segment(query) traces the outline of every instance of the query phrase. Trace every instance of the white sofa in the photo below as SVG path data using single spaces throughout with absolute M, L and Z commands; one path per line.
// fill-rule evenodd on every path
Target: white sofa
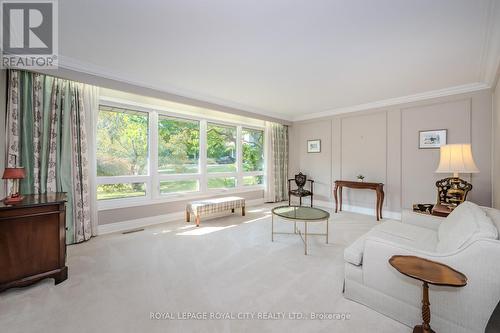
M 421 309 L 422 287 L 420 282 L 400 274 L 387 262 L 392 255 L 414 255 L 446 264 L 465 274 L 468 279 L 467 287 L 459 288 L 430 286 L 431 327 L 439 333 L 483 332 L 492 312 L 500 299 L 500 242 L 498 238 L 500 227 L 500 210 L 478 206 L 466 201 L 458 207 L 446 218 L 437 218 L 420 214 L 407 214 L 402 221 L 389 221 L 379 224 L 348 247 L 344 252 L 345 266 L 345 278 L 344 297 L 365 305 L 410 327 L 421 323 Z

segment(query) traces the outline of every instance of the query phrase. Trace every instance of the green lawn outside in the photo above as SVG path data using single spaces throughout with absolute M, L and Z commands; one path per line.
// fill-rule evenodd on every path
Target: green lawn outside
M 196 180 L 177 180 L 175 181 L 161 181 L 160 184 L 160 193 L 163 194 L 182 192 L 197 191 L 199 187 L 198 186 L 198 181 Z
M 165 174 L 189 174 L 198 173 L 198 164 L 190 164 L 178 165 L 171 164 L 167 165 L 162 165 L 158 173 Z M 236 164 L 208 164 L 207 169 L 208 173 L 232 172 L 236 171 Z
M 235 172 L 236 170 L 236 165 L 234 164 L 208 164 L 207 167 L 207 172 L 210 173 L 230 172 Z
M 198 164 L 190 164 L 178 165 L 172 164 L 168 164 L 166 165 L 160 166 L 159 173 L 164 174 L 185 174 L 183 173 L 189 174 L 198 173 Z
M 236 178 L 232 177 L 217 177 L 213 178 L 209 178 L 208 181 L 208 187 L 209 189 L 228 188 L 234 188 L 236 185 Z
M 262 185 L 263 183 L 263 176 L 261 175 L 257 176 L 247 176 L 243 177 L 243 185 L 246 186 Z
M 135 186 L 135 187 L 131 184 L 117 184 L 113 185 L 112 184 L 108 185 L 97 185 L 97 200 L 106 200 L 122 198 L 137 197 L 146 196 L 145 185 L 141 184 Z

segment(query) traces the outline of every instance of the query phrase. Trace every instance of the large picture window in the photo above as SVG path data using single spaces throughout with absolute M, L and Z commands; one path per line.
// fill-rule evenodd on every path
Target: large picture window
M 232 172 L 236 171 L 236 139 L 237 131 L 236 127 L 220 125 L 209 122 L 207 130 L 207 169 L 208 173 Z
M 160 115 L 158 121 L 158 172 L 166 174 L 187 174 L 199 172 L 200 125 L 198 121 L 179 119 Z
M 263 171 L 264 165 L 264 132 L 261 130 L 243 128 L 242 131 L 243 162 L 243 171 Z
M 146 196 L 146 184 L 141 181 L 148 173 L 148 139 L 149 117 L 148 113 L 116 108 L 101 106 L 97 124 L 97 140 L 96 159 L 98 180 L 97 195 L 98 200 Z
M 99 114 L 99 118 L 97 126 L 97 176 L 112 176 L 143 175 L 147 174 L 148 152 L 148 114 L 143 112 L 136 112 L 128 110 L 112 108 L 101 106 Z
M 183 198 L 207 193 L 264 186 L 264 130 L 257 128 L 202 119 L 194 119 L 163 111 L 111 102 L 103 102 L 100 107 L 97 123 L 97 149 L 96 153 L 97 175 L 97 198 L 102 203 L 101 207 L 111 207 L 116 203 L 128 201 L 149 203 L 153 200 L 163 200 L 179 196 Z

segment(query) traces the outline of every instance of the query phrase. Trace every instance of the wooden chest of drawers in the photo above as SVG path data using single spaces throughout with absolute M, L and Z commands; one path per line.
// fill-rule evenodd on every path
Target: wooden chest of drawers
M 22 203 L 12 206 L 7 206 L 0 202 L 0 291 L 13 287 L 19 287 L 29 285 L 45 278 L 54 278 L 57 284 L 67 279 L 68 270 L 66 266 L 66 243 L 65 210 L 66 195 L 61 193 L 38 195 L 26 195 Z

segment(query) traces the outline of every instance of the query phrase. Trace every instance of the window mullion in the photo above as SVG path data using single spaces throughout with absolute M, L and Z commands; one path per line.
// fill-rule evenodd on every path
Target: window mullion
M 150 184 L 149 188 L 151 196 L 155 199 L 160 196 L 159 191 L 158 165 L 158 113 L 155 111 L 150 113 L 149 130 L 150 135 L 149 144 L 150 149 L 149 150 L 149 180 Z
M 208 188 L 207 179 L 207 120 L 201 120 L 200 123 L 200 135 L 199 133 L 200 138 L 199 161 L 200 183 L 200 193 L 206 193 Z
M 243 174 L 242 176 L 243 171 L 242 167 L 243 165 L 242 158 L 243 160 L 242 143 L 242 126 L 237 126 L 237 136 L 236 140 L 237 154 L 237 179 L 236 187 L 242 187 L 243 185 Z

